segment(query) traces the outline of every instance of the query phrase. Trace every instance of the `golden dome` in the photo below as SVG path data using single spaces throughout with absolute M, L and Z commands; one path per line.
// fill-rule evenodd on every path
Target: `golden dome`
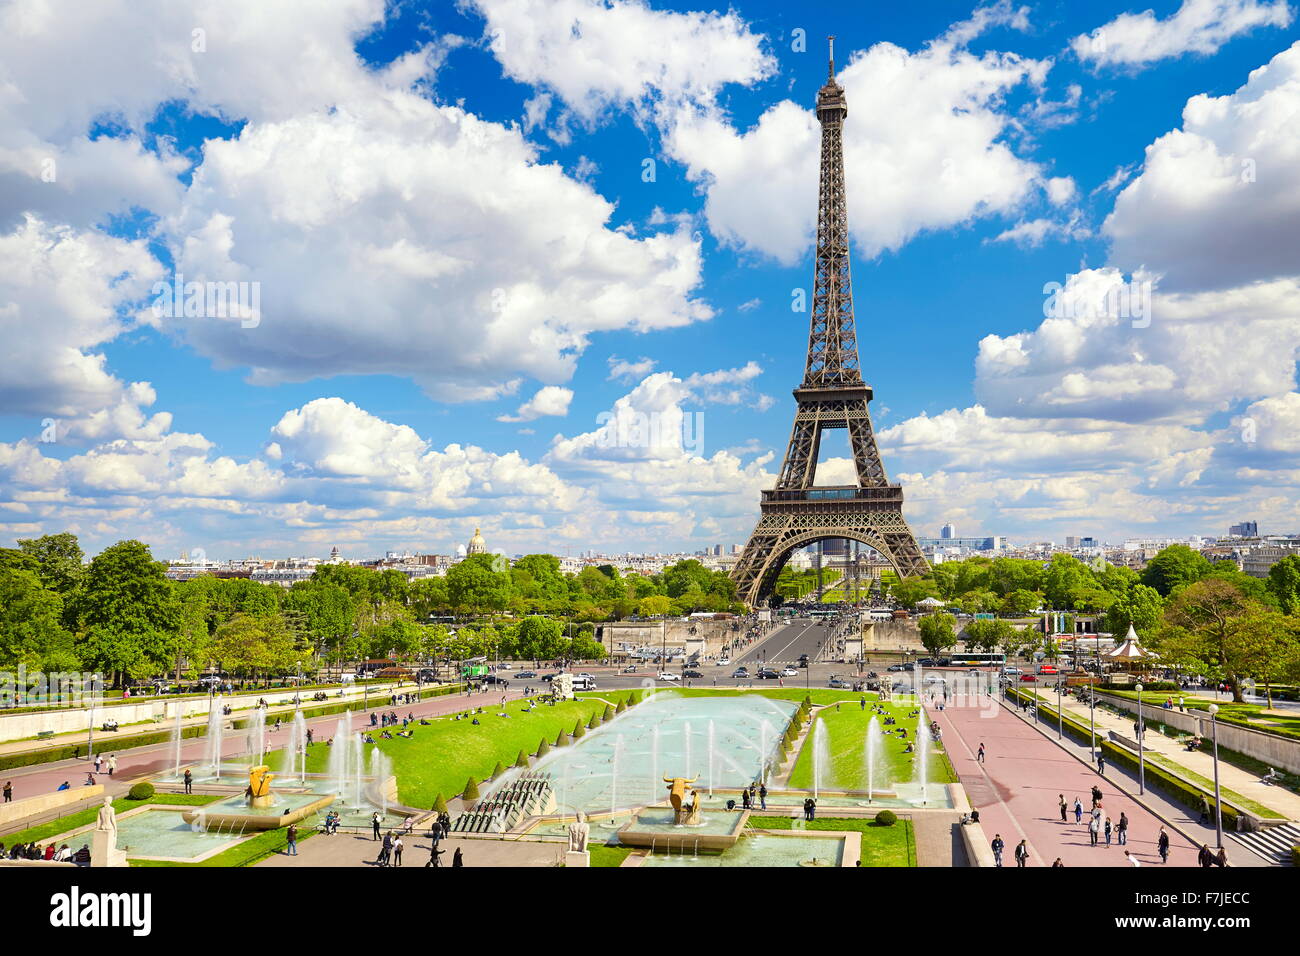
M 476 526 L 473 537 L 470 540 L 467 547 L 467 555 L 479 554 L 486 553 L 487 549 L 485 540 L 480 533 L 480 529 Z

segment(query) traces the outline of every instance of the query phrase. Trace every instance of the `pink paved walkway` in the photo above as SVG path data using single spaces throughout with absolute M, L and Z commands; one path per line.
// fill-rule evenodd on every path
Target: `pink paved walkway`
M 172 766 L 172 752 L 170 743 L 116 752 L 112 746 L 112 734 L 95 733 L 96 753 L 118 755 L 117 769 L 111 781 L 107 771 L 96 775 L 96 782 L 104 784 L 113 795 L 128 789 L 132 779 L 167 772 Z M 0 772 L 0 779 L 13 781 L 15 800 L 53 791 L 66 779 L 74 790 L 83 784 L 87 773 L 94 768 L 83 758 Z M 489 707 L 501 699 L 502 691 L 496 690 L 467 696 L 463 693 L 431 698 L 419 704 L 391 705 L 387 696 L 373 701 L 370 709 L 353 711 L 353 725 L 359 729 L 363 722 L 368 723 L 370 713 L 396 711 L 399 716 L 431 717 L 477 707 Z M 185 739 L 182 746 L 182 763 L 193 765 L 203 761 L 207 746 L 206 737 Z M 312 719 L 307 722 L 318 742 L 333 736 L 339 718 L 338 714 Z M 223 744 L 223 756 L 234 756 L 247 752 L 246 739 L 244 730 L 227 731 Z M 284 721 L 279 732 L 274 732 L 268 726 L 268 751 L 287 747 L 290 730 L 289 721 Z M 521 690 L 512 690 L 508 696 L 513 700 L 521 696 Z M 246 718 L 247 713 L 239 712 L 232 719 Z M 167 730 L 165 724 L 156 729 Z
M 1088 829 L 1091 787 L 1096 784 L 1103 793 L 1102 807 L 1114 823 L 1124 811 L 1129 819 L 1128 850 L 1145 865 L 1161 866 L 1156 845 L 1161 820 L 1115 789 L 1108 781 L 1000 705 L 995 710 L 969 702 L 972 706 L 950 706 L 942 712 L 931 709 L 931 716 L 941 725 L 944 745 L 966 791 L 972 808 L 979 809 L 982 827 L 989 840 L 999 833 L 1005 843 L 1004 866 L 1014 866 L 1013 849 L 1021 839 L 1027 839 L 1030 852 L 1029 866 L 1050 866 L 1059 855 L 1065 866 L 1128 866 L 1123 848 L 1113 841 L 1107 849 L 1102 836 L 1097 847 L 1091 847 Z M 1169 866 L 1196 866 L 1196 849 L 1179 833 L 1166 826 L 1170 839 Z M 1064 795 L 1071 808 L 1067 823 L 1060 822 L 1058 793 Z M 1084 806 L 1083 823 L 1075 825 L 1072 807 L 1076 794 Z M 983 766 L 975 759 L 981 741 L 985 745 L 986 757 Z

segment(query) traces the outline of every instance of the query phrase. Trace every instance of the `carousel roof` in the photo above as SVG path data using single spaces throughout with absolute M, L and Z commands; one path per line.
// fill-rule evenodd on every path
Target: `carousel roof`
M 1131 622 L 1124 640 L 1120 645 L 1105 654 L 1110 658 L 1124 660 L 1138 660 L 1157 657 L 1158 655 L 1141 647 Z

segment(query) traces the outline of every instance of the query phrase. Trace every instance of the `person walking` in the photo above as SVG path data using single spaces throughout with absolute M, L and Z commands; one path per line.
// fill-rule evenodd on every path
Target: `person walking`
M 765 811 L 767 809 L 766 805 L 767 789 L 765 784 L 760 784 L 759 790 L 760 808 Z
M 979 745 L 976 758 L 978 763 L 983 764 L 985 761 L 985 746 L 982 741 Z
M 7 781 L 3 788 L 3 803 L 11 803 L 13 800 L 13 786 L 11 781 Z
M 1061 822 L 1068 822 L 1068 806 L 1062 793 L 1058 795 L 1060 816 Z
M 192 794 L 193 776 L 191 769 L 187 768 L 184 774 L 184 794 Z
M 1090 821 L 1089 826 L 1090 840 L 1090 844 L 1094 847 L 1098 845 L 1098 840 L 1099 822 L 1097 817 L 1093 816 Z
M 1157 845 L 1162 864 L 1167 864 L 1170 845 L 1170 840 L 1168 835 L 1162 825 L 1159 831 Z
M 117 765 L 117 759 L 115 754 L 109 757 L 107 765 L 110 778 L 114 775 Z
M 1105 755 L 1099 752 L 1097 758 L 1097 766 L 1099 774 L 1104 777 L 1105 773 Z
M 392 845 L 393 861 L 393 866 L 398 867 L 402 866 L 402 853 L 404 845 L 399 833 L 394 840 Z
M 464 866 L 462 851 L 461 847 L 457 847 L 454 853 L 452 866 L 455 868 Z
M 1080 798 L 1076 795 L 1074 802 L 1074 813 L 1076 824 L 1080 824 L 1082 816 L 1083 810 Z
M 1206 868 L 1210 868 L 1215 866 L 1215 858 L 1213 852 L 1209 849 L 1208 844 L 1204 844 L 1198 853 L 1197 859 L 1199 867 Z
M 1021 842 L 1016 847 L 1014 852 L 1017 868 L 1025 868 L 1029 855 L 1026 840 L 1022 838 Z
M 94 762 L 95 773 L 100 773 L 102 768 L 103 758 L 102 754 L 96 754 Z
M 1117 843 L 1122 846 L 1127 845 L 1127 833 L 1129 822 L 1126 813 L 1122 811 L 1117 826 Z
M 995 859 L 995 867 L 1002 868 L 1002 855 L 1004 848 L 1004 843 L 1000 834 L 996 834 L 990 845 Z
M 1113 829 L 1111 821 L 1109 817 L 1104 818 L 1104 831 L 1106 847 L 1109 848 L 1112 843 L 1112 833 Z
M 1051 865 L 1052 868 L 1063 868 L 1064 866 L 1062 860 L 1058 856 Z
M 430 846 L 430 853 L 429 860 L 426 862 L 425 867 L 441 867 L 440 857 L 446 852 L 439 848 L 438 840 L 434 840 Z
M 297 836 L 298 832 L 296 824 L 291 824 L 288 828 L 286 833 L 287 841 L 287 855 L 297 856 Z
M 381 828 L 381 823 L 379 814 L 376 812 L 372 814 L 372 842 L 380 840 L 381 836 L 380 832 Z

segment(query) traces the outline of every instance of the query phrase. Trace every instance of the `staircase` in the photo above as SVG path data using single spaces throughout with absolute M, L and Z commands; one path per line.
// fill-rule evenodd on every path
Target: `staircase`
M 1300 844 L 1300 823 L 1292 822 L 1251 832 L 1227 834 L 1258 855 L 1276 865 L 1290 865 L 1292 861 L 1292 848 Z

